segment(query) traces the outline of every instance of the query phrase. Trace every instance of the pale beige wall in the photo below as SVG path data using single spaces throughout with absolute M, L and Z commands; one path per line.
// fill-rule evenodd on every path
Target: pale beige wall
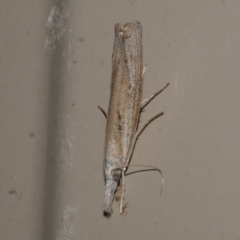
M 6 1 L 1 1 L 0 16 L 0 137 L 0 239 L 23 240 L 54 239 L 61 240 L 94 239 L 158 239 L 199 240 L 240 239 L 239 227 L 240 221 L 240 174 L 239 149 L 240 95 L 240 27 L 240 1 L 187 1 L 183 0 L 115 1 L 26 1 Z M 160 177 L 155 171 L 129 175 L 126 179 L 126 200 L 128 207 L 125 215 L 121 216 L 115 203 L 113 217 L 107 220 L 102 215 L 104 185 L 102 171 L 105 120 L 97 106 L 98 104 L 107 109 L 110 91 L 111 61 L 115 23 L 139 20 L 143 27 L 144 63 L 148 64 L 144 85 L 144 98 L 170 82 L 170 87 L 154 100 L 143 114 L 142 123 L 155 114 L 163 110 L 166 114 L 149 126 L 139 139 L 131 163 L 153 165 L 162 169 L 165 179 L 163 194 L 159 197 Z

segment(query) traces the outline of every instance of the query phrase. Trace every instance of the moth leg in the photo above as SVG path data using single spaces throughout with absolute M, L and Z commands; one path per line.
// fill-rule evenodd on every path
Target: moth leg
M 143 111 L 143 110 L 156 96 L 166 89 L 169 84 L 168 82 L 164 87 L 152 95 L 148 98 L 147 98 L 141 102 L 141 105 L 140 110 Z
M 100 106 L 98 106 L 98 107 L 104 115 L 107 120 L 107 114 L 105 110 Z
M 162 112 L 158 114 L 153 117 L 147 121 L 144 125 L 136 134 L 133 140 L 133 144 L 131 145 L 127 159 L 127 163 L 128 165 L 130 161 L 135 147 L 136 145 L 136 143 L 140 135 L 148 125 L 156 119 L 164 114 L 164 112 Z
M 136 135 L 135 141 L 137 141 L 137 139 L 138 139 L 140 135 L 148 125 L 156 119 L 164 114 L 164 112 L 162 112 L 158 114 L 153 117 L 147 121 L 144 125 Z

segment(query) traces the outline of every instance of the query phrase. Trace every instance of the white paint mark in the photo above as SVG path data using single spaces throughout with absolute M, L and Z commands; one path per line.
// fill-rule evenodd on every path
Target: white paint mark
M 68 13 L 64 5 L 65 4 L 60 3 L 55 5 L 54 5 L 51 10 L 48 18 L 47 19 L 46 26 L 48 30 L 47 36 L 45 42 L 45 47 L 51 51 L 55 49 L 56 47 L 56 43 L 60 41 L 64 35 L 64 34 L 66 30 L 65 23 Z
M 72 235 L 73 235 L 75 231 L 74 228 L 74 217 L 77 215 L 79 207 L 77 206 L 79 205 L 71 206 L 67 205 L 64 211 L 63 210 L 62 219 L 60 230 L 58 233 L 58 235 L 56 238 L 56 240 L 69 240 L 71 236 Z
M 63 169 L 67 171 L 68 170 L 74 165 L 74 155 L 75 153 L 74 148 L 74 144 L 73 144 L 75 137 L 73 129 L 75 125 L 75 124 L 71 119 L 71 117 L 69 113 L 67 115 L 62 118 L 60 116 L 58 119 L 58 124 L 59 128 L 58 132 L 58 136 L 55 143 L 59 151 L 58 161 L 60 162 Z

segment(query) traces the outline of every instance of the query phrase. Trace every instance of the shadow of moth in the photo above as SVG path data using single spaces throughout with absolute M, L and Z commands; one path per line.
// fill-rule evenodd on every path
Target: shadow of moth
M 143 66 L 142 34 L 142 28 L 140 23 L 136 21 L 132 21 L 134 22 L 123 24 L 116 23 L 115 28 L 115 35 L 112 59 L 112 69 L 111 92 L 108 114 L 99 106 L 100 109 L 104 114 L 107 120 L 105 143 L 104 175 L 105 181 L 105 195 L 104 208 L 103 212 L 105 217 L 110 217 L 112 213 L 112 205 L 115 192 L 121 178 L 123 179 L 131 158 L 137 139 L 144 129 L 154 120 L 163 114 L 163 112 L 160 113 L 148 120 L 139 131 L 138 127 L 141 113 L 148 103 L 166 88 L 169 84 L 169 83 L 162 89 L 143 101 L 142 100 L 143 79 L 146 67 Z M 161 173 L 160 169 L 149 166 L 143 166 L 145 167 L 149 167 L 153 170 L 157 170 Z M 122 199 L 121 201 L 120 212 L 122 211 Z

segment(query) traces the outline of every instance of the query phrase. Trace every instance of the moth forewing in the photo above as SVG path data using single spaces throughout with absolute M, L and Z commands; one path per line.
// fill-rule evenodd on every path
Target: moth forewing
M 164 114 L 162 112 L 153 117 L 139 130 L 138 129 L 140 114 L 147 104 L 166 88 L 169 84 L 142 102 L 142 92 L 143 78 L 145 71 L 145 67 L 143 71 L 142 48 L 142 28 L 140 23 L 134 20 L 133 22 L 124 24 L 115 24 L 115 35 L 112 59 L 112 68 L 111 93 L 107 117 L 105 112 L 100 106 L 99 108 L 107 118 L 105 145 L 104 173 L 105 179 L 105 191 L 104 214 L 106 217 L 110 217 L 112 213 L 112 204 L 115 192 L 119 182 L 129 164 L 137 139 L 144 129 L 154 120 Z M 158 170 L 162 176 L 161 170 L 153 166 L 152 170 Z M 150 166 L 142 165 L 140 166 L 149 168 Z M 121 200 L 121 207 L 122 205 L 122 198 Z
M 107 121 L 105 147 L 105 159 L 104 163 L 105 179 L 105 187 L 106 185 L 105 196 L 104 213 L 106 216 L 110 216 L 112 212 L 112 205 L 114 194 L 121 176 L 121 170 L 119 167 L 128 164 L 130 150 L 134 142 L 135 135 L 137 128 L 139 118 L 142 95 L 142 28 L 139 22 L 135 21 L 124 25 L 120 24 L 115 24 L 115 37 L 113 51 L 112 70 L 111 93 Z

